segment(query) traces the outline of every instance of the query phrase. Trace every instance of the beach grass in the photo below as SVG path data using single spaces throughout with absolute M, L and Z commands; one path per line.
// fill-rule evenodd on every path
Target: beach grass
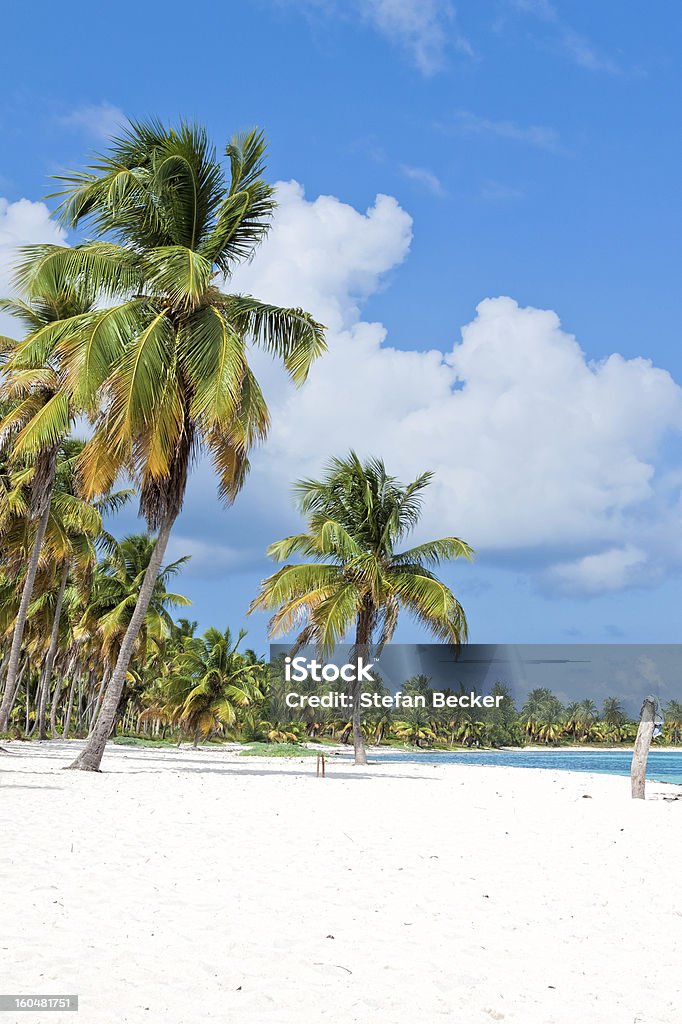
M 320 751 L 316 750 L 312 750 L 302 745 L 293 743 L 274 743 L 256 742 L 239 752 L 244 756 L 275 757 L 289 758 L 298 757 L 308 757 L 319 756 Z

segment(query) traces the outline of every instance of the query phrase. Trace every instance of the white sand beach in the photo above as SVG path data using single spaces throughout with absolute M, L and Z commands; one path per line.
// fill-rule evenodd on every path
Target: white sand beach
M 682 1016 L 682 802 L 682 787 L 649 785 L 647 802 L 630 801 L 628 778 L 491 767 L 386 764 L 359 770 L 334 759 L 325 780 L 315 778 L 315 760 L 255 759 L 224 750 L 109 748 L 102 775 L 60 771 L 79 743 L 12 744 L 0 760 L 2 896 L 1 992 L 79 993 L 80 1013 L 17 1014 L 18 1023 L 195 1024 L 202 1021 L 276 1024 L 445 1022 L 459 1024 L 678 1024 Z

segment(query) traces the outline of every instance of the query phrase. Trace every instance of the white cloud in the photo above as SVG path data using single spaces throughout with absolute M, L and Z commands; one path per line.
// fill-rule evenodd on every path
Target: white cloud
M 489 560 L 521 564 L 555 589 L 593 593 L 651 581 L 682 563 L 682 478 L 666 469 L 662 449 L 668 434 L 682 431 L 682 391 L 666 371 L 641 358 L 627 359 L 618 354 L 591 363 L 553 311 L 521 307 L 509 297 L 484 299 L 450 351 L 391 348 L 382 325 L 361 320 L 360 305 L 408 255 L 412 220 L 392 197 L 379 196 L 364 214 L 330 195 L 307 200 L 298 182 L 278 185 L 280 208 L 271 234 L 251 264 L 242 268 L 230 286 L 276 302 L 303 305 L 328 324 L 330 352 L 314 366 L 308 385 L 295 392 L 273 362 L 259 355 L 254 360 L 271 407 L 273 424 L 269 443 L 255 455 L 251 479 L 231 516 L 245 542 L 237 547 L 225 544 L 221 521 L 211 515 L 206 495 L 216 492 L 207 467 L 200 466 L 189 493 L 187 515 L 173 551 L 194 554 L 192 571 L 205 575 L 251 564 L 268 541 L 291 525 L 290 484 L 297 477 L 319 472 L 328 457 L 354 447 L 362 454 L 381 454 L 391 471 L 406 479 L 429 467 L 437 473 L 425 507 L 424 534 L 461 534 Z M 44 204 L 0 200 L 0 275 L 6 292 L 11 256 L 18 243 L 65 240 Z
M 564 152 L 557 132 L 553 129 L 545 126 L 535 125 L 523 126 L 509 120 L 493 120 L 481 117 L 469 111 L 460 111 L 455 116 L 455 125 L 461 132 L 469 134 L 490 135 L 500 138 L 523 143 L 555 153 L 560 153 Z
M 275 223 L 266 243 L 252 264 L 241 268 L 234 280 L 235 287 L 280 304 L 302 306 L 312 312 L 333 331 L 357 321 L 361 301 L 378 289 L 383 274 L 401 262 L 406 256 L 412 238 L 412 220 L 392 196 L 378 195 L 373 205 L 363 214 L 332 196 L 320 196 L 312 202 L 306 200 L 302 186 L 294 181 L 278 184 L 279 209 Z
M 270 440 L 255 457 L 252 478 L 238 506 L 255 531 L 259 520 L 271 539 L 282 528 L 290 485 L 295 478 L 318 472 L 326 459 L 354 447 L 362 454 L 380 454 L 394 473 L 409 479 L 427 467 L 436 472 L 424 516 L 424 533 L 462 535 L 486 557 L 524 564 L 562 589 L 624 586 L 653 572 L 663 534 L 678 530 L 680 482 L 666 478 L 660 449 L 669 432 L 682 430 L 682 391 L 667 372 L 640 358 L 626 359 L 616 353 L 599 362 L 589 362 L 573 336 L 563 330 L 555 312 L 521 307 L 510 297 L 484 299 L 451 352 L 394 349 L 387 344 L 384 326 L 359 319 L 358 300 L 381 285 L 382 276 L 405 257 L 410 237 L 410 219 L 394 200 L 382 196 L 364 216 L 332 196 L 306 201 L 299 185 L 280 186 L 280 211 L 272 236 L 237 282 L 260 296 L 307 305 L 330 324 L 330 352 L 314 366 L 308 385 L 296 393 L 269 363 L 257 363 L 274 417 Z M 682 560 L 679 548 L 667 558 Z
M 454 9 L 448 0 L 365 0 L 361 7 L 364 14 L 382 34 L 408 51 L 419 69 L 426 75 L 431 75 L 443 68 L 446 62 L 446 53 L 449 46 L 468 56 L 473 56 L 473 51 L 469 42 L 457 29 Z
M 31 201 L 24 198 L 13 203 L 0 196 L 0 297 L 6 297 L 12 293 L 11 277 L 18 246 L 46 242 L 61 244 L 65 241 L 66 233 L 57 223 L 50 219 L 50 212 L 44 203 Z M 16 322 L 5 314 L 0 313 L 0 333 L 12 336 L 16 329 Z
M 118 134 L 127 121 L 126 116 L 120 108 L 105 101 L 98 104 L 88 104 L 80 106 L 69 114 L 60 119 L 60 123 L 67 127 L 83 130 L 90 135 L 103 139 L 108 139 Z
M 439 178 L 432 172 L 426 168 L 402 164 L 401 167 L 402 174 L 409 179 L 414 181 L 421 185 L 435 196 L 441 198 L 447 194 L 445 189 Z
M 638 579 L 638 571 L 645 567 L 648 561 L 646 552 L 630 544 L 622 548 L 614 547 L 597 554 L 589 555 L 571 562 L 560 563 L 550 569 L 547 575 L 548 580 L 562 591 L 593 594 L 621 590 Z
M 358 16 L 392 43 L 406 52 L 419 70 L 426 76 L 431 76 L 444 68 L 447 63 L 448 52 L 453 51 L 467 57 L 474 57 L 473 47 L 458 26 L 455 9 L 450 0 L 351 0 L 345 4 L 340 0 L 271 0 L 276 3 L 298 7 L 310 15 L 351 19 L 355 21 Z

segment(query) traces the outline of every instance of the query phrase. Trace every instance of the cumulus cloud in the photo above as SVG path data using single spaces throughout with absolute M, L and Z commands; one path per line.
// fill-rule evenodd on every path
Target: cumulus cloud
M 11 281 L 13 264 L 16 258 L 17 248 L 22 245 L 46 242 L 61 244 L 65 241 L 66 235 L 63 229 L 51 219 L 49 211 L 45 204 L 23 198 L 15 202 L 11 202 L 0 196 L 0 297 L 5 297 L 12 293 Z M 0 313 L 0 334 L 12 335 L 15 328 L 15 322 L 5 314 Z
M 334 332 L 358 320 L 361 302 L 380 287 L 382 276 L 405 259 L 412 236 L 412 220 L 393 197 L 378 195 L 373 205 L 363 214 L 332 196 L 321 196 L 311 202 L 306 200 L 302 185 L 293 181 L 277 184 L 279 207 L 275 224 L 266 242 L 253 263 L 240 269 L 233 282 L 234 287 L 268 298 L 278 304 L 302 306 L 312 312 Z
M 362 455 L 381 454 L 391 471 L 406 480 L 429 468 L 436 474 L 426 502 L 423 532 L 432 536 L 454 533 L 465 537 L 489 563 L 510 564 L 534 574 L 540 584 L 565 592 L 597 593 L 649 582 L 682 562 L 682 479 L 666 466 L 664 448 L 669 435 L 682 431 L 682 390 L 667 372 L 643 358 L 627 359 L 617 353 L 591 362 L 553 311 L 521 306 L 511 297 L 484 298 L 450 350 L 391 347 L 384 326 L 361 319 L 362 303 L 408 255 L 412 234 L 412 219 L 392 197 L 380 195 L 364 213 L 330 195 L 308 200 L 298 182 L 279 183 L 279 209 L 271 234 L 250 265 L 243 267 L 229 286 L 279 303 L 305 306 L 329 326 L 329 353 L 314 366 L 308 384 L 295 391 L 273 361 L 254 353 L 254 363 L 272 410 L 272 430 L 268 444 L 254 455 L 252 478 L 229 518 L 232 541 L 225 543 L 225 520 L 215 515 L 215 484 L 206 465 L 198 467 L 173 553 L 192 553 L 192 571 L 204 576 L 255 565 L 267 542 L 296 526 L 289 499 L 291 481 L 318 472 L 329 457 L 356 448 Z M 7 292 L 12 254 L 18 244 L 41 241 L 63 242 L 65 237 L 42 203 L 0 201 L 0 283 Z
M 638 572 L 646 566 L 648 559 L 645 551 L 631 544 L 621 548 L 613 547 L 597 554 L 589 555 L 571 562 L 562 562 L 552 567 L 547 574 L 548 581 L 567 593 L 600 593 L 621 590 L 638 579 Z
M 330 325 L 330 351 L 314 368 L 307 386 L 296 393 L 271 366 L 260 365 L 274 421 L 268 445 L 256 456 L 252 480 L 241 502 L 252 525 L 265 520 L 270 538 L 287 515 L 271 495 L 286 493 L 293 478 L 318 472 L 327 458 L 353 447 L 363 454 L 381 454 L 392 471 L 406 479 L 429 467 L 436 475 L 426 506 L 424 533 L 462 535 L 487 558 L 525 565 L 557 588 L 594 592 L 624 587 L 650 573 L 660 532 L 678 521 L 679 487 L 665 477 L 662 450 L 667 435 L 682 428 L 682 391 L 668 373 L 642 358 L 627 359 L 616 353 L 592 363 L 553 311 L 519 306 L 510 296 L 484 299 L 450 351 L 391 348 L 382 324 L 365 322 L 358 316 L 359 299 L 381 285 L 382 276 L 405 257 L 410 239 L 410 219 L 395 201 L 382 197 L 363 215 L 331 196 L 307 201 L 299 185 L 280 186 L 280 212 L 272 236 L 237 282 L 256 294 L 307 305 Z

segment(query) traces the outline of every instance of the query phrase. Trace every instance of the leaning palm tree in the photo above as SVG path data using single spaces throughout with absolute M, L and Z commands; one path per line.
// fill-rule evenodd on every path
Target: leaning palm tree
M 248 362 L 248 343 L 259 345 L 280 359 L 296 384 L 304 382 L 311 364 L 325 349 L 323 327 L 301 309 L 275 307 L 249 296 L 232 294 L 222 288 L 240 262 L 249 259 L 267 233 L 275 204 L 273 189 L 263 178 L 265 147 L 263 135 L 253 130 L 234 139 L 225 151 L 231 168 L 227 174 L 202 128 L 185 124 L 174 130 L 155 122 L 133 124 L 91 168 L 63 179 L 61 217 L 71 228 L 88 221 L 105 240 L 71 248 L 44 246 L 30 248 L 17 272 L 18 284 L 34 295 L 56 274 L 66 274 L 116 300 L 116 304 L 68 321 L 43 336 L 34 358 L 44 358 L 45 347 L 53 346 L 67 362 L 74 393 L 93 413 L 100 409 L 94 434 L 81 467 L 87 494 L 105 493 L 123 468 L 136 480 L 140 493 L 140 510 L 152 530 L 158 531 L 157 542 L 95 727 L 73 767 L 97 771 L 117 709 L 137 634 L 143 621 L 174 522 L 181 509 L 193 456 L 203 448 L 214 462 L 221 496 L 232 503 L 246 478 L 249 449 L 267 434 L 268 409 Z
M 267 549 L 272 557 L 282 562 L 295 553 L 312 559 L 304 564 L 288 564 L 266 579 L 250 609 L 276 610 L 269 625 L 270 635 L 288 634 L 302 624 L 296 645 L 314 644 L 323 657 L 354 630 L 354 657 L 367 659 L 374 643 L 378 652 L 394 635 L 400 609 L 405 609 L 437 639 L 456 646 L 466 640 L 467 626 L 464 610 L 450 589 L 432 571 L 442 563 L 459 557 L 472 558 L 472 549 L 456 536 L 430 541 L 398 553 L 395 546 L 417 526 L 422 509 L 422 492 L 433 476 L 426 472 L 406 486 L 388 474 L 382 460 L 371 459 L 363 463 L 353 451 L 346 458 L 332 459 L 322 480 L 301 480 L 296 486 L 299 508 L 307 517 L 307 532 L 283 539 Z M 352 685 L 355 764 L 367 764 L 360 714 L 360 683 Z

